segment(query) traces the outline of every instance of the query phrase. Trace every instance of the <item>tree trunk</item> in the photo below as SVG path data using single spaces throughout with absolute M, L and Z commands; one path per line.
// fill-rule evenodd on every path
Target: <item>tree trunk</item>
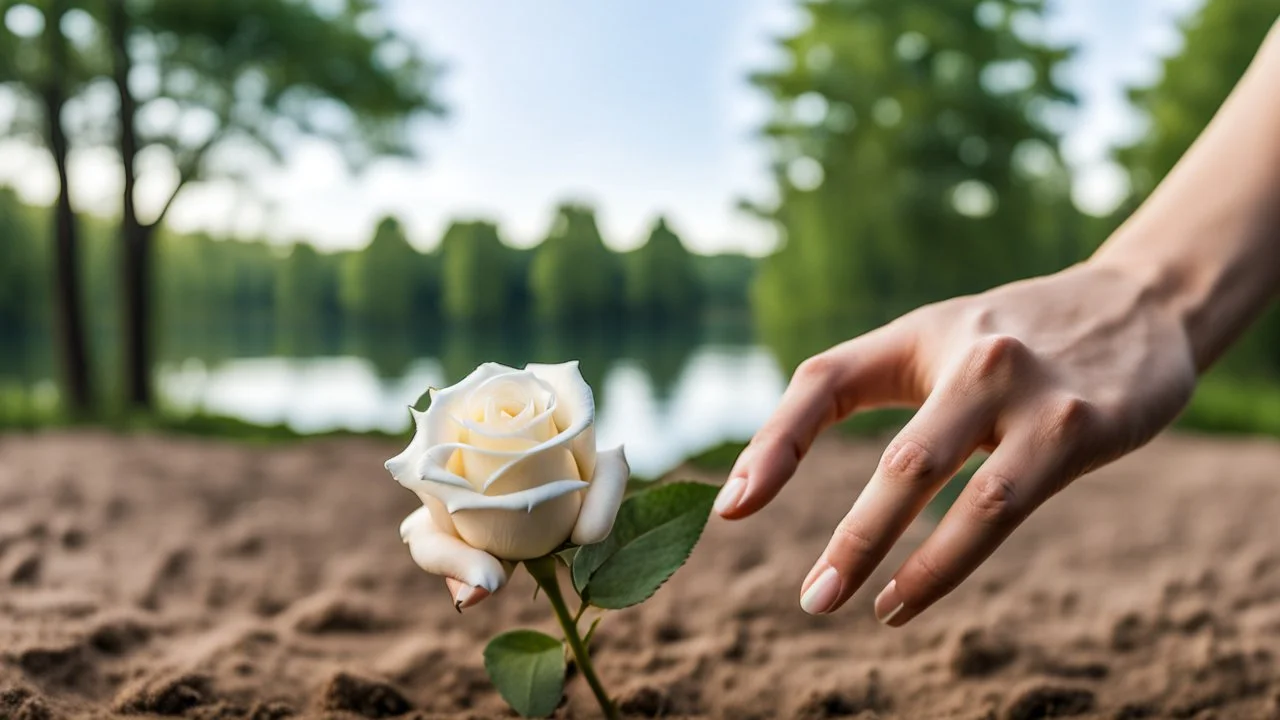
M 136 102 L 127 84 L 132 64 L 127 45 L 130 20 L 125 0 L 111 0 L 109 21 L 113 59 L 113 74 L 119 100 L 119 147 L 124 174 L 121 237 L 122 244 L 121 267 L 123 322 L 127 403 L 137 410 L 151 410 L 153 405 L 151 386 L 151 306 L 151 257 L 154 226 L 143 225 L 138 219 L 135 201 L 136 173 L 135 163 L 138 150 L 135 121 Z
M 54 229 L 56 252 L 55 301 L 57 324 L 63 358 L 67 409 L 73 416 L 84 417 L 91 412 L 92 398 L 87 342 L 81 300 L 77 228 L 69 192 L 68 162 L 68 140 L 62 124 L 62 111 L 65 103 L 66 43 L 60 32 L 60 20 L 67 10 L 65 0 L 53 0 L 45 31 L 50 69 L 43 90 L 49 148 L 54 158 L 59 180 L 59 191 L 56 203 Z

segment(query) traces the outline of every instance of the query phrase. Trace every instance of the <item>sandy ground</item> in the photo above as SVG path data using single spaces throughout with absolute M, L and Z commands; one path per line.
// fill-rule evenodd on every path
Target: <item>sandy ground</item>
M 834 617 L 810 618 L 797 608 L 797 586 L 880 454 L 877 443 L 821 442 L 780 501 L 754 520 L 736 524 L 713 521 L 689 564 L 645 606 L 606 616 L 595 651 L 599 670 L 631 715 L 748 718 L 1029 718 L 1067 715 L 1102 718 L 1280 718 L 1280 443 L 1169 437 L 1077 484 L 1044 508 L 961 590 L 903 630 L 882 629 L 871 617 L 871 600 L 892 569 L 929 529 L 921 521 L 867 590 Z M 211 718 L 347 715 L 461 718 L 510 716 L 481 669 L 481 647 L 493 633 L 524 625 L 552 631 L 551 615 L 523 575 L 496 599 L 458 616 L 440 584 L 416 570 L 396 535 L 397 522 L 416 504 L 380 467 L 396 446 L 360 440 L 320 441 L 270 448 L 193 440 L 77 433 L 0 437 L 0 718 L 97 717 L 158 714 Z M 578 678 L 558 717 L 596 717 L 592 701 Z

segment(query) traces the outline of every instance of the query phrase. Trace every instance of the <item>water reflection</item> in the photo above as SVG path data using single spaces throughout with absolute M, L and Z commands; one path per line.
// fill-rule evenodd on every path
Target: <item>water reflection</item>
M 303 434 L 336 430 L 401 432 L 409 429 L 406 409 L 427 387 L 452 385 L 482 362 L 493 361 L 519 367 L 527 363 L 579 359 L 585 379 L 597 391 L 598 439 L 602 445 L 625 444 L 637 474 L 657 474 L 688 455 L 727 440 L 745 440 L 767 417 L 783 391 L 784 379 L 772 352 L 756 342 L 748 324 L 721 322 L 698 328 L 639 329 L 615 328 L 603 333 L 558 334 L 524 326 L 469 331 L 427 327 L 410 333 L 366 333 L 350 328 L 317 328 L 312 332 L 276 327 L 262 318 L 236 317 L 234 323 L 174 328 L 164 335 L 155 379 L 163 410 L 180 414 L 203 412 L 264 424 L 284 424 Z M 47 337 L 6 339 L 0 331 L 0 416 L 57 404 L 57 362 Z M 119 349 L 105 332 L 96 337 L 98 387 L 105 392 L 104 408 L 119 408 Z
M 657 474 L 691 454 L 724 441 L 745 439 L 764 421 L 783 391 L 783 377 L 769 351 L 752 345 L 704 345 L 688 350 L 678 368 L 660 367 L 658 383 L 647 362 L 622 357 L 595 365 L 584 359 L 584 369 L 597 391 L 597 436 L 602 447 L 625 443 L 636 474 Z M 158 386 L 166 406 L 179 412 L 203 411 L 268 424 L 282 423 L 302 433 L 342 430 L 404 432 L 410 421 L 405 409 L 426 387 L 447 385 L 466 371 L 446 370 L 446 364 L 436 357 L 403 362 L 399 375 L 390 375 L 368 358 L 353 355 L 307 358 L 267 357 L 230 359 L 210 364 L 197 359 L 165 364 L 158 371 Z

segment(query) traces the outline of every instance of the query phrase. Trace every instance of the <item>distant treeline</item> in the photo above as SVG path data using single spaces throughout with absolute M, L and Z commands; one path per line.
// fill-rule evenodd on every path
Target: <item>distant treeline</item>
M 746 317 L 755 261 L 742 255 L 701 256 L 691 253 L 665 220 L 658 218 L 643 246 L 621 254 L 605 246 L 592 210 L 580 205 L 562 205 L 545 241 L 527 250 L 505 245 L 496 224 L 479 220 L 452 223 L 433 252 L 422 253 L 409 243 L 399 220 L 384 217 L 363 249 L 326 253 L 303 241 L 284 247 L 264 242 L 219 240 L 204 234 L 161 233 L 157 243 L 156 320 L 164 335 L 200 333 L 228 327 L 269 324 L 282 334 L 306 333 L 327 328 L 362 329 L 384 334 L 457 328 L 484 330 L 532 324 L 583 333 L 596 329 L 677 327 L 695 324 L 710 314 Z M 0 190 L 0 332 L 10 337 L 43 337 L 49 327 L 52 269 L 45 209 L 23 206 L 9 190 Z M 113 334 L 118 320 L 118 250 L 112 222 L 82 216 L 85 258 L 83 279 L 91 327 L 97 334 Z

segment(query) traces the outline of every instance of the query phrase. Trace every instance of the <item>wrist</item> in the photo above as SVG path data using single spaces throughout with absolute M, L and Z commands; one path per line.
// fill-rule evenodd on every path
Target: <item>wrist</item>
M 1162 317 L 1182 330 L 1188 352 L 1198 372 L 1203 371 L 1211 361 L 1207 348 L 1208 344 L 1200 332 L 1202 325 L 1198 320 L 1209 303 L 1209 294 L 1203 268 L 1188 267 L 1178 262 L 1176 256 L 1171 258 L 1154 254 L 1147 243 L 1122 226 L 1085 264 L 1129 286 L 1131 290 L 1131 308 L 1133 312 Z
M 1124 278 L 1135 290 L 1135 308 L 1163 315 L 1181 326 L 1197 371 L 1206 370 L 1248 325 L 1266 303 L 1269 283 L 1248 256 L 1231 257 L 1193 252 L 1160 252 L 1165 248 L 1196 247 L 1200 243 L 1179 241 L 1180 232 L 1137 228 L 1126 224 L 1085 263 L 1099 270 Z

